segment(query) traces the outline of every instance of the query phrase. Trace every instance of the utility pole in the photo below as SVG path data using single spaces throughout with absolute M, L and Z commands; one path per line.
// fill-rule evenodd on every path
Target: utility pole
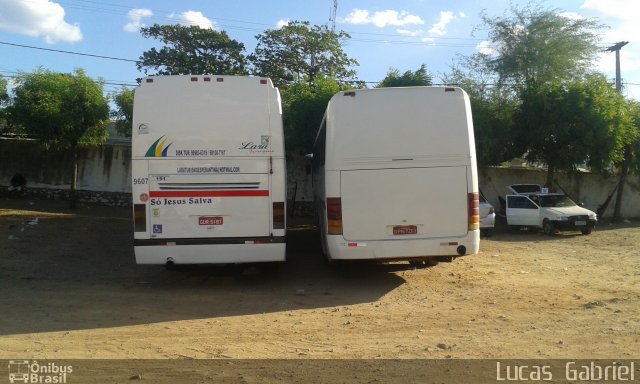
M 335 32 L 335 27 L 337 11 L 338 6 L 338 2 L 337 0 L 333 0 L 333 5 L 331 11 L 330 19 L 331 25 L 331 30 L 334 34 Z
M 606 51 L 611 52 L 616 52 L 616 91 L 621 94 L 622 87 L 621 80 L 620 57 L 620 52 L 621 48 L 628 44 L 628 41 L 622 41 L 624 42 L 619 42 L 612 46 L 607 48 Z
M 620 221 L 620 215 L 624 186 L 625 185 L 631 160 L 631 149 L 628 144 L 624 149 L 624 157 L 621 169 L 616 199 L 612 221 L 614 223 Z M 612 46 L 607 48 L 607 52 L 616 52 L 616 91 L 621 94 L 622 91 L 620 60 L 620 52 L 621 48 L 628 44 L 628 41 L 623 41 L 617 43 Z

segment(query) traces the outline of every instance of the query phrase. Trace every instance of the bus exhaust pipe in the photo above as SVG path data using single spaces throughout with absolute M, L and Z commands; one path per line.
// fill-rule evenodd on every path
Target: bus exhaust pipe
M 458 247 L 457 250 L 458 255 L 463 256 L 466 254 L 466 247 L 461 245 L 461 246 Z

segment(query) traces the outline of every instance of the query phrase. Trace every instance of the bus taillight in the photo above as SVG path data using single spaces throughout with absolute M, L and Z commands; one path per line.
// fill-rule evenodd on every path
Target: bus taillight
M 327 233 L 330 235 L 342 235 L 343 231 L 342 224 L 342 219 L 341 198 L 337 197 L 328 197 L 326 204 L 327 213 L 328 231 Z
M 479 210 L 479 193 L 468 193 L 468 231 L 479 230 L 480 215 Z
M 146 204 L 134 204 L 134 232 L 146 232 Z
M 285 229 L 285 202 L 273 202 L 273 229 Z

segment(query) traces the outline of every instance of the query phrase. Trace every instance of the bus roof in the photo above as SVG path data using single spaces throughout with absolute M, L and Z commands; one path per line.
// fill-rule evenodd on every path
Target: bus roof
M 164 156 L 171 157 L 176 155 L 174 151 L 181 148 L 192 151 L 213 151 L 210 153 L 224 153 L 225 156 L 264 155 L 268 153 L 275 156 L 284 156 L 284 146 L 282 132 L 282 115 L 280 95 L 269 78 L 260 77 L 205 75 L 178 75 L 174 76 L 155 76 L 145 78 L 135 92 L 133 122 L 133 157 L 145 156 L 153 145 L 165 140 L 168 150 Z
M 340 92 L 331 99 L 325 117 L 327 144 L 327 169 L 338 169 L 357 168 L 369 165 L 398 164 L 408 160 L 425 164 L 444 165 L 466 165 L 475 160 L 475 146 L 470 105 L 468 95 L 459 87 L 404 87 L 355 90 Z

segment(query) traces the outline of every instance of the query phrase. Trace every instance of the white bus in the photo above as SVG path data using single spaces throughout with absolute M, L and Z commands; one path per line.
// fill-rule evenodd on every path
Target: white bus
M 475 145 L 469 97 L 462 89 L 454 87 L 408 87 L 352 90 L 337 93 L 329 102 L 314 145 L 313 170 L 314 201 L 321 237 L 322 250 L 328 260 L 361 259 L 392 260 L 407 260 L 413 263 L 427 262 L 431 257 L 451 261 L 454 257 L 478 253 L 479 247 L 479 209 Z
M 134 211 L 134 247 L 137 264 L 187 264 L 220 263 L 276 262 L 285 260 L 286 177 L 281 102 L 279 91 L 268 78 L 228 76 L 148 76 L 135 91 L 132 140 L 132 188 Z

